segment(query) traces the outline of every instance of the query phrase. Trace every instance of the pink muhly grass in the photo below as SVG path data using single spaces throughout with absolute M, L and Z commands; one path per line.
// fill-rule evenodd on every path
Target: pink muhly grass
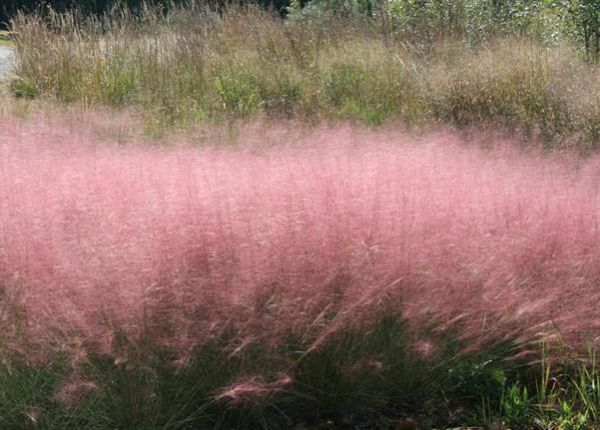
M 255 376 L 243 378 L 234 382 L 230 385 L 226 387 L 216 394 L 215 398 L 232 404 L 253 403 L 285 389 L 293 383 L 292 378 L 283 374 L 280 378 L 273 382 L 266 382 L 260 377 Z
M 73 378 L 64 382 L 57 391 L 55 398 L 66 406 L 72 406 L 77 404 L 82 400 L 98 389 L 96 382 Z
M 417 140 L 397 131 L 363 132 L 347 128 L 322 128 L 302 135 L 277 130 L 266 137 L 272 145 L 246 145 L 239 148 L 175 146 L 164 148 L 134 144 L 119 148 L 99 142 L 90 127 L 59 128 L 54 121 L 41 117 L 34 121 L 0 119 L 0 309 L 5 339 L 14 348 L 43 351 L 84 349 L 114 354 L 116 332 L 133 340 L 142 338 L 185 353 L 228 328 L 239 332 L 237 349 L 256 342 L 275 344 L 287 333 L 296 333 L 316 348 L 343 327 L 367 325 L 387 303 L 401 303 L 395 311 L 414 324 L 457 329 L 473 346 L 510 337 L 526 342 L 559 333 L 572 343 L 593 339 L 600 327 L 596 303 L 600 297 L 599 158 L 578 162 L 572 157 L 527 154 L 502 141 L 487 150 L 463 143 L 456 135 L 439 133 Z M 261 131 L 247 127 L 244 142 L 261 141 Z M 293 136 L 295 145 L 284 144 Z

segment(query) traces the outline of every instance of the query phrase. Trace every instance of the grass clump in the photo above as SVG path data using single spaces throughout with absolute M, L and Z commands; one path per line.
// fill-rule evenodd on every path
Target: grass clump
M 428 427 L 435 424 L 468 423 L 468 415 L 452 416 L 454 408 L 477 409 L 477 391 L 483 383 L 491 386 L 495 383 L 488 373 L 476 371 L 481 364 L 477 355 L 462 357 L 459 362 L 450 360 L 454 347 L 427 357 L 415 349 L 405 323 L 395 316 L 384 316 L 366 331 L 339 333 L 319 349 L 307 349 L 307 338 L 284 342 L 275 351 L 258 344 L 235 350 L 230 349 L 240 340 L 231 332 L 190 352 L 185 361 L 175 361 L 172 352 L 148 342 L 145 349 L 136 341 L 121 345 L 119 357 L 92 354 L 74 368 L 65 361 L 57 358 L 40 366 L 14 359 L 4 362 L 1 380 L 7 384 L 2 394 L 2 423 L 12 428 L 41 428 L 212 429 L 283 429 L 295 426 L 309 428 L 349 428 L 366 425 L 391 430 L 404 417 L 416 417 Z M 491 402 L 498 403 L 500 390 L 488 394 Z M 446 376 L 460 364 L 461 370 L 451 377 Z M 498 355 L 492 364 L 486 363 L 490 368 L 501 363 Z M 456 397 L 458 385 L 462 398 Z
M 450 65 L 442 63 L 433 69 L 434 77 L 429 79 L 435 95 L 431 105 L 435 116 L 454 124 L 471 125 L 500 123 L 506 127 L 530 131 L 535 130 L 543 133 L 546 141 L 572 135 L 578 126 L 578 122 L 586 119 L 578 117 L 576 103 L 568 97 L 563 85 L 559 86 L 559 77 L 566 75 L 570 71 L 576 74 L 581 72 L 576 65 L 578 61 L 567 53 L 548 52 L 525 42 L 508 41 L 479 51 L 459 64 Z

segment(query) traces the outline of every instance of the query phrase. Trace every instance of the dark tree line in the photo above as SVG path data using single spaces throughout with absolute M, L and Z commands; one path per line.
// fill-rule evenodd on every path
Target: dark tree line
M 172 5 L 185 3 L 186 0 L 76 0 L 0 0 L 0 28 L 7 28 L 10 19 L 17 11 L 32 12 L 42 12 L 46 9 L 51 8 L 58 12 L 62 12 L 75 9 L 79 10 L 83 14 L 100 15 L 118 3 L 134 10 L 140 7 L 144 2 L 148 4 L 159 4 L 167 8 Z M 282 14 L 285 13 L 286 7 L 289 6 L 289 0 L 254 0 L 254 2 L 266 7 L 270 7 Z M 207 3 L 218 4 L 228 0 L 207 0 Z

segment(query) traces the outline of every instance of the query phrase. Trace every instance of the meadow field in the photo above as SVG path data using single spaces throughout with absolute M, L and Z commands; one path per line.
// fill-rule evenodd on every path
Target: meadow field
M 409 2 L 395 1 L 383 13 L 328 8 L 291 3 L 286 19 L 253 5 L 212 8 L 193 3 L 167 10 L 147 5 L 137 11 L 118 6 L 100 18 L 52 11 L 15 15 L 1 42 L 14 52 L 13 63 L 0 88 L 0 429 L 442 429 L 469 426 L 499 430 L 578 430 L 600 428 L 600 375 L 596 355 L 600 329 L 600 155 L 597 151 L 600 104 L 596 51 L 567 31 L 550 6 L 540 7 L 526 29 L 481 27 L 450 14 L 429 15 L 407 24 Z

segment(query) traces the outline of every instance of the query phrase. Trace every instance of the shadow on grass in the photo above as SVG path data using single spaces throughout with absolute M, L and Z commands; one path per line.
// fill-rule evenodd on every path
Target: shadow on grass
M 482 404 L 499 405 L 507 380 L 514 375 L 517 367 L 504 361 L 512 352 L 510 345 L 497 345 L 483 353 L 460 355 L 461 345 L 449 336 L 435 338 L 435 350 L 425 352 L 416 347 L 415 336 L 404 321 L 394 314 L 382 315 L 369 329 L 342 331 L 317 348 L 311 348 L 307 341 L 291 334 L 274 348 L 258 343 L 238 352 L 231 352 L 231 344 L 237 341 L 235 333 L 229 332 L 197 349 L 183 362 L 172 352 L 146 343 L 143 347 L 120 338 L 117 356 L 92 356 L 75 370 L 62 359 L 41 367 L 29 366 L 17 360 L 5 361 L 0 369 L 0 427 L 12 428 L 232 429 L 337 428 L 391 428 L 404 417 L 417 417 L 425 428 L 440 425 L 482 422 Z

